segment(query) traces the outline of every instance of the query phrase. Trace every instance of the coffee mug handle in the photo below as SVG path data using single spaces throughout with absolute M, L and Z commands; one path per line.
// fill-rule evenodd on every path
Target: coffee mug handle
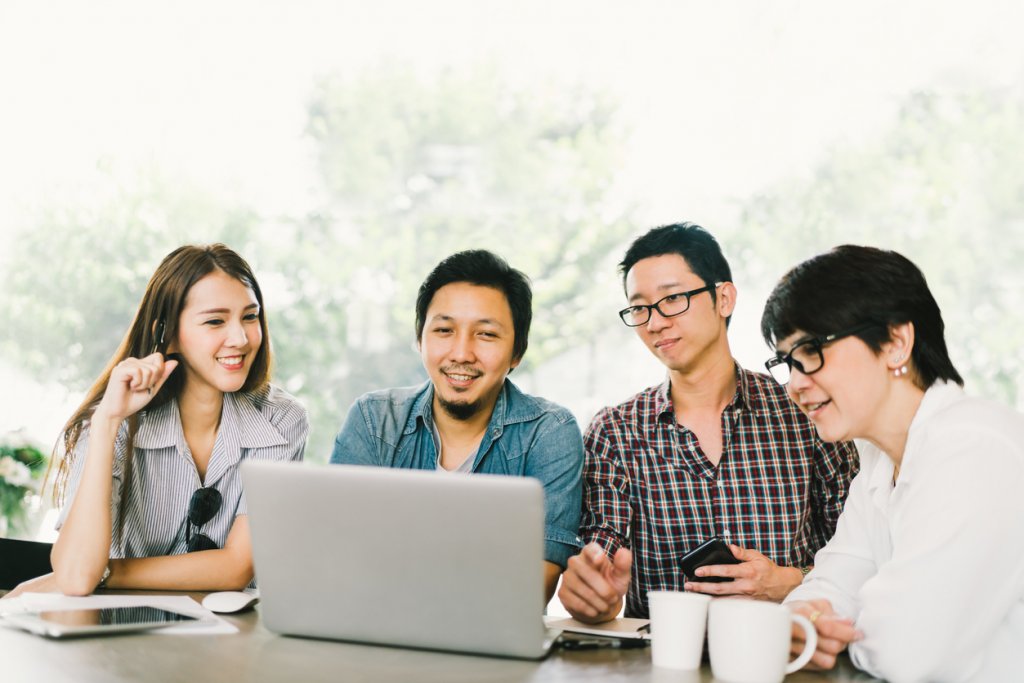
M 792 621 L 798 625 L 804 630 L 805 636 L 805 646 L 803 652 L 793 661 L 788 666 L 786 670 L 786 674 L 790 674 L 795 672 L 800 669 L 808 663 L 816 650 L 817 642 L 818 639 L 815 626 L 804 616 L 797 614 L 790 614 Z

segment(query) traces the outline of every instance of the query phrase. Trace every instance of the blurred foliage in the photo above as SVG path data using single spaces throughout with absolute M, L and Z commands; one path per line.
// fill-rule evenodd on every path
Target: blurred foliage
M 0 301 L 0 353 L 41 378 L 82 390 L 98 375 L 126 329 L 149 276 L 165 253 L 182 243 L 224 241 L 250 260 L 264 289 L 277 361 L 275 380 L 307 404 L 313 425 L 307 458 L 323 462 L 352 401 L 364 391 L 418 382 L 424 376 L 415 350 L 413 305 L 418 284 L 441 258 L 460 249 L 486 247 L 499 253 L 534 279 L 535 315 L 530 347 L 519 373 L 529 372 L 566 350 L 603 339 L 609 303 L 592 293 L 612 279 L 624 245 L 643 227 L 630 222 L 631 205 L 614 197 L 627 132 L 618 124 L 616 104 L 604 93 L 553 83 L 517 90 L 490 66 L 422 78 L 409 66 L 387 65 L 354 78 L 326 77 L 315 87 L 308 106 L 307 132 L 322 180 L 320 199 L 304 216 L 262 217 L 243 207 L 227 206 L 195 187 L 149 172 L 109 178 L 109 191 L 74 200 L 56 200 L 39 210 L 5 259 Z M 954 95 L 919 93 L 908 97 L 891 129 L 856 146 L 829 150 L 811 176 L 786 179 L 743 202 L 736 226 L 712 226 L 744 280 L 769 287 L 790 265 L 837 244 L 851 241 L 898 249 L 922 267 L 944 312 L 953 359 L 968 381 L 968 390 L 1022 404 L 1024 314 L 1015 304 L 1024 298 L 1024 180 L 1015 167 L 1024 154 L 1024 105 L 1009 93 L 1002 91 Z
M 531 277 L 534 285 L 534 318 L 530 347 L 519 373 L 526 372 L 582 339 L 589 339 L 603 323 L 604 303 L 590 295 L 596 281 L 615 273 L 608 256 L 631 234 L 627 208 L 614 205 L 609 196 L 621 158 L 625 133 L 616 124 L 614 103 L 603 94 L 558 84 L 534 85 L 528 93 L 514 90 L 490 66 L 467 72 L 447 72 L 426 81 L 402 65 L 388 65 L 355 79 L 327 78 L 316 87 L 309 109 L 308 133 L 314 142 L 326 198 L 322 209 L 293 223 L 293 248 L 277 251 L 272 270 L 288 274 L 294 289 L 275 322 L 282 362 L 292 372 L 290 388 L 303 394 L 317 427 L 307 457 L 317 460 L 329 455 L 333 435 L 353 400 L 364 391 L 418 382 L 425 377 L 414 349 L 414 304 L 419 283 L 442 258 L 463 248 L 490 248 Z
M 420 79 L 408 66 L 386 65 L 354 79 L 326 77 L 311 95 L 307 129 L 322 177 L 322 204 L 303 215 L 262 220 L 243 208 L 222 207 L 201 192 L 152 175 L 132 182 L 103 200 L 46 206 L 17 242 L 6 271 L 0 310 L 0 351 L 37 375 L 82 390 L 97 376 L 124 333 L 149 277 L 162 256 L 181 243 L 224 241 L 250 260 L 264 290 L 276 360 L 275 380 L 307 405 L 313 427 L 306 458 L 320 462 L 328 457 L 335 434 L 353 400 L 364 391 L 419 382 L 425 376 L 414 348 L 414 302 L 419 283 L 438 261 L 459 249 L 489 247 L 533 279 L 535 311 L 530 346 L 521 373 L 584 339 L 593 339 L 607 306 L 590 294 L 598 278 L 614 277 L 614 252 L 629 238 L 628 208 L 609 200 L 626 133 L 616 124 L 616 105 L 604 94 L 554 83 L 519 92 L 490 67 Z
M 125 181 L 104 170 L 102 188 L 94 193 L 41 206 L 34 214 L 32 225 L 24 226 L 10 254 L 5 255 L 0 286 L 0 352 L 43 381 L 57 381 L 75 389 L 85 389 L 99 374 L 117 348 L 133 317 L 150 276 L 165 255 L 182 243 L 223 241 L 238 245 L 248 233 L 255 216 L 242 209 L 225 209 L 218 201 L 198 190 L 149 170 L 141 170 Z
M 0 527 L 5 533 L 0 535 L 18 536 L 28 531 L 28 506 L 32 497 L 38 495 L 48 459 L 37 447 L 26 440 L 23 434 L 16 432 L 0 435 Z
M 1018 170 L 1024 154 L 1024 100 L 1003 90 L 954 94 L 916 93 L 906 99 L 893 126 L 877 139 L 855 147 L 836 148 L 825 155 L 812 177 L 785 180 L 743 204 L 743 219 L 724 240 L 730 246 L 735 270 L 756 281 L 773 283 L 793 264 L 842 243 L 866 244 L 897 250 L 915 262 L 923 271 L 943 313 L 951 356 L 971 392 L 1023 407 L 1024 340 L 1024 269 L 1024 176 Z

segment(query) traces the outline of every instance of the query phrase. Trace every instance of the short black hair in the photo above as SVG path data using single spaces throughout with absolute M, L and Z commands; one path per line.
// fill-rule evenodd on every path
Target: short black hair
M 532 291 L 529 278 L 522 272 L 513 268 L 502 258 L 487 250 L 466 250 L 451 255 L 442 260 L 428 275 L 419 288 L 416 304 L 416 339 L 421 339 L 427 311 L 435 293 L 448 284 L 463 282 L 496 289 L 503 293 L 511 310 L 514 331 L 513 348 L 513 360 L 521 360 L 527 350 L 529 331 L 532 319 Z
M 644 259 L 669 254 L 675 254 L 683 257 L 691 270 L 707 285 L 732 281 L 731 269 L 718 242 L 712 234 L 698 224 L 684 222 L 653 228 L 632 243 L 618 266 L 625 288 L 625 281 L 630 269 L 638 262 Z M 717 300 L 717 291 L 711 288 L 710 293 L 713 302 Z
M 944 325 L 939 308 L 920 269 L 908 259 L 897 252 L 864 246 L 842 245 L 799 264 L 783 276 L 768 298 L 761 320 L 761 331 L 766 342 L 774 348 L 778 341 L 798 331 L 819 337 L 865 325 L 874 325 L 856 335 L 877 354 L 885 342 L 890 340 L 889 326 L 913 322 L 915 338 L 911 356 L 920 388 L 926 389 L 939 379 L 963 385 L 963 381 L 949 357 L 944 337 Z

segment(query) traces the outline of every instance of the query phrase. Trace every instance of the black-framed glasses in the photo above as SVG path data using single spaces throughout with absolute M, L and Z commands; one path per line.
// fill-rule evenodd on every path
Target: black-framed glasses
M 222 504 L 222 495 L 217 489 L 209 487 L 203 487 L 196 490 L 191 497 L 188 508 L 188 517 L 186 528 L 187 551 L 191 552 L 218 549 L 217 543 L 201 532 L 201 528 L 215 516 Z M 192 534 L 193 525 L 196 533 Z
M 851 329 L 820 337 L 814 337 L 806 339 L 794 345 L 787 354 L 778 353 L 765 362 L 765 367 L 779 385 L 788 385 L 793 369 L 797 370 L 805 375 L 811 375 L 821 370 L 824 365 L 824 358 L 823 349 L 826 345 L 842 339 L 876 327 L 876 324 L 862 324 Z
M 660 315 L 666 318 L 680 315 L 689 309 L 691 297 L 706 291 L 711 292 L 724 283 L 717 282 L 693 290 L 671 294 L 649 305 L 639 304 L 631 306 L 619 311 L 619 315 L 625 325 L 635 327 L 646 324 L 650 319 L 653 310 L 657 310 Z

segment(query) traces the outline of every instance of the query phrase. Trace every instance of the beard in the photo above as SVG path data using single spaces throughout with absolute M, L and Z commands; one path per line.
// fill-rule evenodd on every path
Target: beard
M 441 408 L 451 417 L 456 420 L 463 421 L 467 421 L 476 415 L 481 409 L 481 401 L 450 401 L 439 395 L 438 396 L 438 402 Z

